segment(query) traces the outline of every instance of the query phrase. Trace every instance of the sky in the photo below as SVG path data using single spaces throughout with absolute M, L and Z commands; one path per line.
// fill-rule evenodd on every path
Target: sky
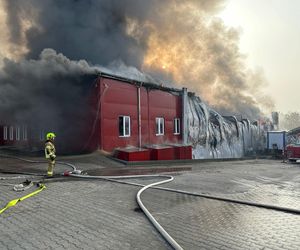
M 273 98 L 276 106 L 276 110 L 285 113 L 292 111 L 300 112 L 300 16 L 300 1 L 298 0 L 235 0 L 228 0 L 223 11 L 219 15 L 227 25 L 237 28 L 240 32 L 240 49 L 247 57 L 247 64 L 253 69 L 258 68 L 263 69 L 268 85 L 264 91 Z

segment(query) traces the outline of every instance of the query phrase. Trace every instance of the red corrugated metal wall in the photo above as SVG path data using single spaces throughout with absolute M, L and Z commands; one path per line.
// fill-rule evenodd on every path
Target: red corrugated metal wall
M 101 109 L 101 145 L 103 149 L 107 151 L 111 151 L 117 147 L 124 147 L 130 145 L 137 146 L 138 139 L 137 106 L 137 91 L 135 86 L 117 81 L 118 80 L 108 79 L 105 78 L 101 80 L 101 87 L 103 92 L 105 87 L 106 89 L 104 95 L 102 96 Z M 131 120 L 131 137 L 119 137 L 119 115 L 130 116 Z
M 148 101 L 149 105 L 149 124 L 150 144 L 176 143 L 181 141 L 181 135 L 174 135 L 174 118 L 181 118 L 181 96 L 176 96 L 168 92 L 157 90 L 153 90 L 149 92 L 149 97 Z M 156 117 L 163 117 L 165 125 L 165 131 L 164 135 L 156 136 Z
M 111 152 L 115 147 L 138 146 L 138 93 L 137 86 L 118 80 L 101 77 L 100 81 L 101 102 L 99 131 L 100 129 L 100 148 Z M 181 135 L 174 135 L 174 118 L 181 118 L 181 97 L 165 91 L 157 90 L 149 90 L 142 86 L 140 91 L 141 97 L 141 123 L 142 145 L 149 144 L 153 144 L 176 143 L 181 142 Z M 118 120 L 121 115 L 130 116 L 131 122 L 131 133 L 130 137 L 119 137 L 119 122 Z M 163 117 L 165 122 L 165 131 L 164 135 L 156 136 L 156 125 L 155 118 L 157 117 Z
M 81 151 L 92 151 L 98 148 L 111 152 L 118 147 L 134 146 L 138 147 L 139 143 L 138 128 L 138 86 L 117 79 L 113 79 L 101 76 L 95 82 L 94 86 L 91 90 L 90 101 L 92 112 L 83 123 L 86 123 L 86 132 L 82 138 L 80 144 Z M 180 143 L 182 139 L 181 135 L 174 135 L 174 118 L 179 118 L 181 121 L 181 96 L 164 91 L 155 89 L 150 89 L 140 86 L 141 116 L 141 141 L 142 145 L 153 144 Z M 0 145 L 9 144 L 30 145 L 36 141 L 43 147 L 43 141 L 39 141 L 38 132 L 33 133 L 29 127 L 27 133 L 25 142 L 20 134 L 20 141 L 10 140 L 3 141 L 3 124 L 0 125 Z M 119 137 L 119 116 L 130 116 L 131 122 L 131 133 L 130 137 Z M 164 135 L 156 136 L 156 117 L 163 117 L 165 124 Z

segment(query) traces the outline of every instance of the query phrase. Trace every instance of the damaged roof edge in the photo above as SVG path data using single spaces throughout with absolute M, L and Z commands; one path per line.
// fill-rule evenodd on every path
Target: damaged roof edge
M 96 74 L 100 77 L 102 77 L 110 79 L 120 80 L 126 82 L 130 84 L 137 85 L 142 85 L 147 88 L 152 89 L 156 89 L 171 92 L 181 93 L 182 91 L 182 89 L 173 88 L 164 86 L 157 83 L 146 82 L 144 81 L 132 79 L 121 76 L 111 74 L 103 72 L 99 72 Z
M 292 129 L 287 132 L 287 135 L 299 134 L 300 132 L 300 127 L 298 127 L 293 129 Z

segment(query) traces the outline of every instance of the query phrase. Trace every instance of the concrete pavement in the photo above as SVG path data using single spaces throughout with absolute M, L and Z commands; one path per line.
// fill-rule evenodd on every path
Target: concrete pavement
M 59 178 L 45 184 L 48 188 L 37 195 L 20 202 L 0 215 L 0 249 L 138 249 L 171 249 L 141 212 L 137 208 L 135 197 L 139 187 L 99 180 L 78 180 Z M 142 194 L 142 201 L 158 221 L 184 249 L 300 249 L 300 216 L 293 214 L 229 203 L 159 190 L 151 189 Z M 238 199 L 300 209 L 300 166 L 269 160 L 250 160 L 246 161 L 197 163 L 190 165 L 193 171 L 177 172 L 174 181 L 163 186 L 175 189 Z M 19 193 L 12 191 L 12 184 L 20 183 L 22 175 L 0 174 L 0 203 L 2 207 L 10 200 L 33 191 L 32 189 Z M 78 162 L 86 171 L 97 173 L 96 168 L 117 168 L 121 166 L 109 161 L 98 164 L 96 158 L 84 156 L 67 159 L 74 163 Z M 23 163 L 13 159 L 1 160 L 0 168 L 18 166 L 20 170 L 24 164 L 27 169 L 35 170 L 37 174 L 44 168 L 43 164 Z M 159 178 L 152 179 L 135 179 L 129 181 L 144 184 L 155 182 Z M 60 166 L 55 170 L 62 171 L 66 168 Z M 41 177 L 26 176 L 37 180 Z

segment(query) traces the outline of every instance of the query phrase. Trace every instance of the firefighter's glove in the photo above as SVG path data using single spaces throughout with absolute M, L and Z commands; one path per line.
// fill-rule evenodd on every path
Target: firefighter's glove
M 55 160 L 56 156 L 55 155 L 51 155 L 50 158 L 52 161 Z

